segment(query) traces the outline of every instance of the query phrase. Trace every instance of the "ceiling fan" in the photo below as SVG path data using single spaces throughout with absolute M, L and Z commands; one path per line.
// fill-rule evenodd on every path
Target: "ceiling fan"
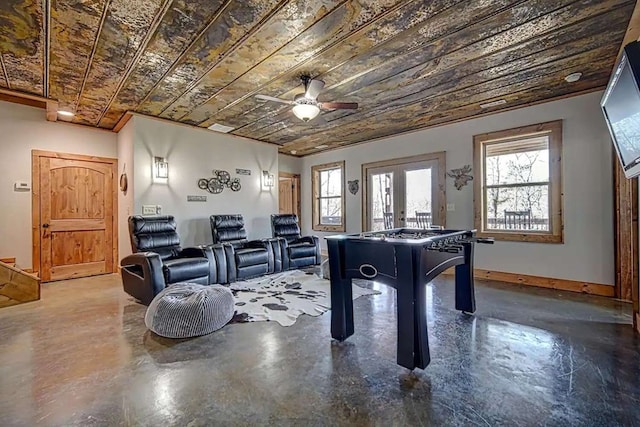
M 302 76 L 301 78 L 305 89 L 304 93 L 297 94 L 292 101 L 261 94 L 256 95 L 256 98 L 268 101 L 272 101 L 286 104 L 293 105 L 292 111 L 295 116 L 304 121 L 307 122 L 317 117 L 321 110 L 348 109 L 357 109 L 359 104 L 351 102 L 321 102 L 316 99 L 325 85 L 323 80 L 313 79 L 308 76 Z

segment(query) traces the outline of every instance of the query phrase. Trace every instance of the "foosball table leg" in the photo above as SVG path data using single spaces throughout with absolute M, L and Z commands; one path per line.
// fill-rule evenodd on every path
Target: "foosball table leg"
M 328 246 L 330 270 L 331 306 L 331 335 L 335 340 L 343 341 L 354 333 L 353 303 L 352 290 L 352 283 L 351 279 L 344 278 L 344 266 L 340 264 L 344 258 L 340 252 L 344 249 L 338 242 L 333 241 L 329 241 Z
M 473 266 L 473 256 L 474 244 L 469 242 L 463 242 L 465 263 L 455 266 L 455 308 L 458 310 L 469 313 L 475 312 L 475 298 L 474 289 Z
M 421 251 L 405 246 L 396 248 L 397 263 L 404 268 L 398 269 L 397 288 L 397 323 L 398 331 L 397 354 L 397 363 L 406 368 L 412 370 L 416 368 L 424 369 L 430 362 L 430 356 L 428 340 L 426 304 L 426 285 L 423 278 L 426 272 L 420 262 Z

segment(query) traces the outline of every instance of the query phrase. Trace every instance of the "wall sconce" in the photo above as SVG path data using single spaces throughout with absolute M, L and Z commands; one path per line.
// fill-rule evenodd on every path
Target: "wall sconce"
M 167 179 L 168 177 L 168 163 L 165 158 L 159 157 L 154 157 L 154 177 L 156 178 L 163 179 Z
M 270 190 L 274 185 L 274 175 L 265 170 L 265 171 L 262 172 L 262 184 L 263 188 L 268 189 Z

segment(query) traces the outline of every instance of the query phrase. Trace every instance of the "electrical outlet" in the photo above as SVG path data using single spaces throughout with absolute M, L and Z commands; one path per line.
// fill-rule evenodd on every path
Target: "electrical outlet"
M 455 211 L 455 204 L 453 203 L 447 203 L 447 211 Z
M 157 206 L 155 205 L 143 205 L 142 208 L 142 215 L 156 215 L 157 213 Z

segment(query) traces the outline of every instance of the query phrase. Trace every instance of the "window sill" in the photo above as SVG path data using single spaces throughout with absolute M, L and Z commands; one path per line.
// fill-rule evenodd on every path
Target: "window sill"
M 558 235 L 544 233 L 526 232 L 504 232 L 489 230 L 491 231 L 484 231 L 475 233 L 477 237 L 490 237 L 500 241 L 515 241 L 533 243 L 547 243 L 560 244 L 564 243 L 562 234 Z
M 345 232 L 345 227 L 342 225 L 321 225 L 317 224 L 312 227 L 313 232 L 314 231 L 333 232 Z

